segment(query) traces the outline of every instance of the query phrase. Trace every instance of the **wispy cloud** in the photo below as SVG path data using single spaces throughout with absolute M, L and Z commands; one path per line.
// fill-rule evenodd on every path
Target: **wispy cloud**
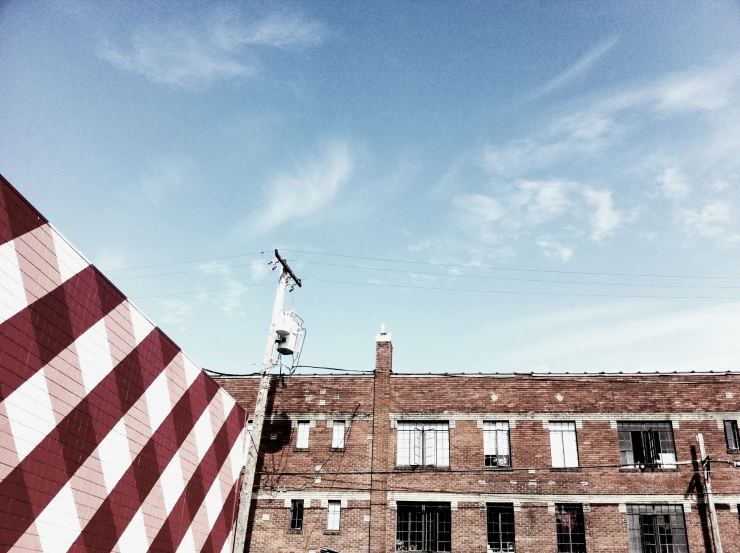
M 536 244 L 541 248 L 544 255 L 549 259 L 555 259 L 560 261 L 566 263 L 573 257 L 573 249 L 563 245 L 559 242 L 545 238 L 540 238 L 536 240 Z
M 541 97 L 565 86 L 586 73 L 605 55 L 618 43 L 619 39 L 618 35 L 613 35 L 597 44 L 571 65 L 537 90 L 531 98 Z
M 591 229 L 590 238 L 594 241 L 599 241 L 614 234 L 615 230 L 621 225 L 624 219 L 622 213 L 613 206 L 612 191 L 600 190 L 595 190 L 587 188 L 582 191 L 586 202 L 595 209 L 590 218 L 590 225 Z
M 349 145 L 345 142 L 336 142 L 326 147 L 317 158 L 306 160 L 296 165 L 294 172 L 277 174 L 266 186 L 267 205 L 260 213 L 256 214 L 248 225 L 253 232 L 262 233 L 273 229 L 290 220 L 309 217 L 330 205 L 353 173 L 354 164 Z
M 732 204 L 726 201 L 715 200 L 706 204 L 699 210 L 679 209 L 678 216 L 688 236 L 698 236 L 718 239 L 725 245 L 735 245 L 740 244 L 740 235 L 735 231 L 734 226 L 736 219 Z
M 658 177 L 661 193 L 666 199 L 675 200 L 685 199 L 689 194 L 691 190 L 691 186 L 683 173 L 677 168 L 668 168 Z
M 152 82 L 179 87 L 190 87 L 253 74 L 259 70 L 259 59 L 257 47 L 267 47 L 285 50 L 300 50 L 323 43 L 329 34 L 322 23 L 293 14 L 275 14 L 249 25 L 223 21 L 215 25 L 200 27 L 174 25 L 132 33 L 130 48 L 124 49 L 110 43 L 102 45 L 99 56 L 121 70 L 141 74 Z

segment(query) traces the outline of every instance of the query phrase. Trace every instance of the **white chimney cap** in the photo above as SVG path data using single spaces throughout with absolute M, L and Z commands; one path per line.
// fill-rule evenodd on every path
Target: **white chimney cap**
M 391 340 L 391 333 L 385 331 L 385 324 L 381 322 L 381 330 L 379 334 L 377 334 L 376 338 L 376 342 L 390 342 Z

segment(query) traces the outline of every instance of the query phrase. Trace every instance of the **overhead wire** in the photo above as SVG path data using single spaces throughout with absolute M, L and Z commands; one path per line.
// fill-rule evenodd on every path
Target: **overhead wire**
M 449 287 L 423 286 L 392 284 L 348 281 L 321 279 L 308 279 L 304 278 L 303 281 L 319 282 L 337 284 L 390 288 L 461 292 L 515 295 L 553 296 L 582 297 L 620 298 L 635 299 L 691 299 L 734 300 L 740 300 L 740 297 L 726 296 L 707 296 L 703 295 L 687 296 L 665 296 L 642 294 L 606 294 L 555 292 L 524 291 Z
M 348 255 L 302 250 L 284 248 L 283 251 L 314 255 L 335 257 L 396 263 L 462 268 L 507 271 L 533 272 L 540 273 L 574 274 L 598 276 L 639 277 L 664 278 L 709 279 L 734 280 L 740 280 L 740 276 L 698 275 L 687 275 L 640 273 L 622 273 L 599 271 L 601 272 L 595 272 L 537 269 L 481 265 L 475 264 L 456 264 L 436 262 L 430 262 L 361 256 Z
M 263 251 L 255 252 L 231 255 L 227 256 L 215 257 L 198 259 L 194 260 L 180 261 L 165 263 L 147 265 L 106 270 L 107 273 L 136 270 L 150 268 L 162 267 L 200 262 L 215 261 L 219 260 L 258 255 L 261 255 L 270 250 L 265 250 Z

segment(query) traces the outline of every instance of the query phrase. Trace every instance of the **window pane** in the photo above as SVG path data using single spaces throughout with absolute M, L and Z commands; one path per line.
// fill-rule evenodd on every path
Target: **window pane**
M 332 500 L 328 502 L 327 530 L 334 531 L 338 531 L 340 528 L 340 519 L 341 505 L 340 501 Z
M 585 534 L 585 527 L 582 506 L 573 504 L 556 504 L 556 521 L 558 553 L 586 553 Z
M 304 504 L 303 500 L 291 500 L 291 519 L 290 528 L 294 530 L 298 530 L 302 529 L 303 515 Z
M 401 466 L 406 465 L 410 465 L 411 440 L 413 431 L 410 432 L 406 427 L 399 423 L 398 429 L 397 450 L 397 465 Z
M 563 433 L 559 430 L 553 430 L 551 427 L 550 434 L 552 465 L 554 467 L 565 467 L 565 461 L 563 441 Z
M 726 436 L 727 448 L 730 449 L 738 449 L 740 446 L 739 442 L 740 442 L 738 434 L 738 426 L 737 421 L 732 420 L 730 421 L 724 421 L 725 432 Z
M 488 550 L 494 553 L 510 552 L 515 550 L 514 517 L 513 504 L 489 504 L 487 507 L 487 522 Z
M 628 529 L 630 541 L 630 553 L 688 553 L 688 548 L 685 524 L 682 505 L 627 505 Z
M 576 434 L 575 427 L 574 429 L 563 432 L 563 442 L 565 467 L 578 467 L 578 456 Z
M 431 503 L 399 502 L 397 508 L 396 551 L 441 552 L 451 551 L 451 509 L 449 503 Z
M 301 449 L 309 447 L 309 429 L 310 425 L 309 421 L 298 421 L 298 427 L 296 447 L 297 448 Z
M 398 422 L 397 454 L 397 465 L 426 465 L 449 466 L 449 422 L 428 423 Z
M 345 421 L 333 421 L 332 448 L 344 448 L 345 426 Z

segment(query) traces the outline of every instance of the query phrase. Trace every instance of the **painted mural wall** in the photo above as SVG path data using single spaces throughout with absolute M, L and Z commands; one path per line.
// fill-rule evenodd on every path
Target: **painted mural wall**
M 230 550 L 240 471 L 244 460 L 245 411 L 151 322 L 0 175 L 0 553 L 12 551 L 140 553 L 144 551 L 217 553 Z

